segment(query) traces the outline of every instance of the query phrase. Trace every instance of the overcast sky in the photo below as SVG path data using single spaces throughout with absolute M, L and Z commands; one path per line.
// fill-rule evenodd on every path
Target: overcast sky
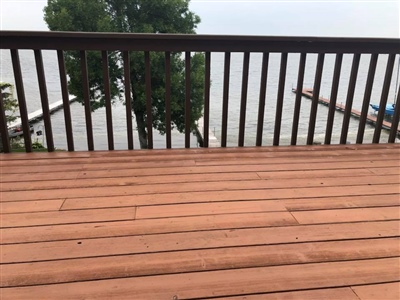
M 201 17 L 202 21 L 198 28 L 197 33 L 214 34 L 269 35 L 304 36 L 383 37 L 400 37 L 400 0 L 355 1 L 351 0 L 321 0 L 317 1 L 291 0 L 272 1 L 268 0 L 229 1 L 219 0 L 192 0 L 190 8 Z M 1 6 L 1 30 L 48 30 L 43 20 L 43 9 L 48 1 L 42 0 L 0 0 Z

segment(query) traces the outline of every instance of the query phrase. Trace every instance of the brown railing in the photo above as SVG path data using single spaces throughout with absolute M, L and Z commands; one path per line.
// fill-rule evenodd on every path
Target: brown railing
M 110 150 L 114 149 L 113 128 L 107 51 L 122 51 L 125 81 L 129 83 L 129 51 L 143 51 L 145 55 L 148 147 L 153 149 L 153 141 L 151 111 L 151 76 L 150 51 L 165 52 L 166 74 L 165 105 L 166 115 L 166 146 L 171 149 L 171 85 L 170 52 L 185 52 L 186 91 L 185 102 L 185 147 L 190 148 L 190 100 L 190 64 L 191 52 L 205 52 L 204 104 L 204 120 L 203 147 L 209 147 L 210 107 L 210 68 L 212 52 L 225 52 L 224 67 L 221 137 L 221 147 L 227 147 L 227 141 L 230 69 L 231 52 L 244 53 L 238 141 L 238 146 L 244 146 L 250 53 L 258 52 L 262 54 L 261 79 L 259 95 L 256 141 L 255 146 L 262 146 L 268 68 L 270 53 L 281 53 L 273 139 L 273 145 L 280 145 L 280 139 L 285 82 L 289 53 L 300 53 L 300 58 L 298 68 L 297 91 L 303 90 L 305 68 L 307 55 L 313 53 L 318 54 L 308 128 L 307 145 L 313 145 L 324 58 L 326 54 L 336 54 L 324 144 L 330 144 L 339 85 L 343 54 L 353 54 L 353 59 L 341 132 L 340 143 L 346 143 L 355 87 L 361 54 L 371 54 L 356 143 L 363 143 L 364 133 L 378 56 L 382 54 L 388 55 L 387 63 L 373 139 L 373 143 L 379 143 L 394 66 L 396 54 L 400 54 L 400 39 L 332 38 L 294 37 L 221 36 L 197 35 L 141 34 L 55 32 L 22 32 L 0 31 L 0 49 L 10 49 L 23 132 L 29 132 L 28 114 L 18 50 L 27 49 L 34 50 L 48 151 L 54 151 L 54 144 L 42 55 L 42 50 L 57 50 L 68 150 L 74 152 L 74 143 L 64 58 L 64 51 L 76 49 L 80 52 L 88 150 L 94 150 L 93 129 L 91 115 L 89 85 L 86 52 L 92 50 L 101 51 L 103 64 L 104 92 L 106 103 L 106 117 L 108 144 Z M 295 99 L 293 120 L 290 145 L 296 145 L 298 132 L 301 101 L 301 93 L 298 92 Z M 3 104 L 0 100 L 0 127 L 4 152 L 11 152 Z M 131 101 L 126 101 L 126 109 L 128 149 L 133 149 L 132 112 Z M 398 131 L 400 105 L 396 105 L 388 140 L 389 144 L 395 142 Z M 32 152 L 32 142 L 29 134 L 24 134 L 24 139 L 26 152 Z M 125 97 L 129 100 L 131 94 L 130 85 L 125 84 Z

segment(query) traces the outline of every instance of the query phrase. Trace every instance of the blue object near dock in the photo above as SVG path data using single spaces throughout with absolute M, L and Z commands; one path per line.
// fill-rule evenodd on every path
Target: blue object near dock
M 394 114 L 395 104 L 387 104 L 385 110 L 385 114 L 388 115 L 393 116 Z M 374 104 L 370 104 L 371 108 L 375 111 L 379 111 L 379 105 Z

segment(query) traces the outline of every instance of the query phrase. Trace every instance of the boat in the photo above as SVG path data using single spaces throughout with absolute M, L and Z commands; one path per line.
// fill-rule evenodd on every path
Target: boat
M 8 128 L 8 135 L 9 139 L 10 139 L 22 136 L 24 134 L 21 126 L 16 126 L 18 127 Z M 34 127 L 31 125 L 29 125 L 29 127 L 30 133 L 34 132 Z M 0 136 L 1 138 L 1 133 Z
M 394 115 L 395 106 L 396 100 L 398 96 L 397 93 L 399 84 L 400 72 L 400 59 L 399 57 L 398 62 L 397 75 L 395 87 L 394 99 L 394 103 L 392 104 L 387 104 L 385 108 L 385 115 L 392 116 Z M 375 112 L 379 111 L 379 105 L 374 104 L 370 104 L 371 107 Z
M 394 114 L 395 104 L 387 104 L 385 110 L 385 114 L 391 116 L 395 115 Z M 371 108 L 376 112 L 378 112 L 380 107 L 379 106 L 379 105 L 374 104 L 370 104 Z

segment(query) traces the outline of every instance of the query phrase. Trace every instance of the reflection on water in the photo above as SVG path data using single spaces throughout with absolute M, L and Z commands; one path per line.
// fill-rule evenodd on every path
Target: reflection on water
M 250 58 L 245 137 L 245 146 L 255 145 L 260 84 L 262 53 L 252 53 Z M 231 61 L 228 121 L 228 146 L 236 146 L 238 141 L 240 101 L 241 97 L 243 53 L 232 54 Z M 224 53 L 212 53 L 211 66 L 211 102 L 210 129 L 220 140 L 221 133 L 224 57 Z M 272 145 L 280 64 L 280 54 L 272 53 L 269 58 L 269 63 L 263 141 L 263 145 Z M 280 144 L 285 145 L 290 143 L 295 95 L 291 91 L 297 84 L 297 75 L 300 54 L 289 54 L 286 78 Z M 28 109 L 29 113 L 41 108 L 33 51 L 21 50 L 20 57 Z M 56 51 L 43 51 L 43 57 L 50 104 L 61 99 Z M 115 103 L 113 107 L 113 122 L 115 149 L 127 149 L 127 144 L 125 107 L 120 103 Z M 76 150 L 83 150 L 87 148 L 84 113 L 83 105 L 74 102 L 71 106 L 74 138 Z M 105 108 L 96 111 L 92 116 L 96 150 L 106 150 L 108 146 L 107 140 Z M 361 110 L 369 64 L 370 55 L 362 55 L 360 65 L 353 104 L 353 108 Z M 320 95 L 329 99 L 333 74 L 335 55 L 327 53 L 325 60 Z M 52 123 L 56 148 L 67 148 L 63 112 L 59 111 L 52 115 Z M 380 55 L 378 62 L 372 94 L 371 103 L 379 103 L 381 94 L 387 59 L 387 55 Z M 344 55 L 338 97 L 338 103 L 346 103 L 346 98 L 352 60 L 352 54 Z M 306 142 L 311 103 L 310 99 L 302 98 L 298 138 L 298 144 L 305 144 Z M 319 104 L 314 140 L 318 142 L 323 142 L 325 131 L 328 108 Z M 1 81 L 14 83 L 10 55 L 8 51 L 1 50 Z M 313 87 L 317 57 L 317 54 L 308 54 L 304 83 L 304 87 Z M 335 114 L 332 143 L 339 143 L 343 114 L 337 111 Z M 348 138 L 349 143 L 355 143 L 358 127 L 358 120 L 351 117 Z M 173 148 L 184 148 L 184 135 L 177 132 L 172 133 Z M 154 148 L 165 148 L 165 137 L 154 131 Z M 397 67 L 397 56 L 388 102 L 394 102 L 395 83 Z M 368 143 L 372 141 L 374 127 L 367 124 L 364 142 Z M 386 142 L 389 134 L 382 130 L 381 142 Z M 191 147 L 197 147 L 196 137 L 191 136 Z M 139 143 L 136 130 L 134 136 L 135 149 Z M 37 130 L 44 126 L 42 122 L 35 125 Z M 39 141 L 44 137 L 38 137 Z

